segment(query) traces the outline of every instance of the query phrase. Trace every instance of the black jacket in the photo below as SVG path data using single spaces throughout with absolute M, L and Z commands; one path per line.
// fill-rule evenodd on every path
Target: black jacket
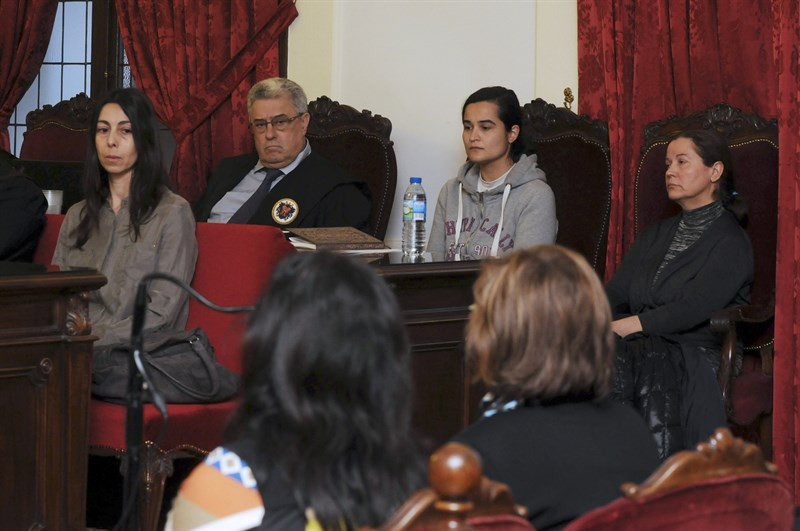
M 285 228 L 305 227 L 351 226 L 365 231 L 369 229 L 371 203 L 369 189 L 366 183 L 357 179 L 340 169 L 323 157 L 312 151 L 296 168 L 278 182 L 265 198 L 256 214 L 249 220 L 249 224 L 271 225 Z M 203 195 L 194 207 L 196 221 L 207 221 L 213 207 L 224 195 L 235 187 L 253 168 L 259 159 L 255 152 L 224 159 L 214 171 Z M 280 201 L 289 198 L 299 207 L 296 217 L 290 224 L 279 224 L 273 216 L 273 209 L 277 207 Z
M 539 530 L 560 529 L 578 516 L 612 501 L 620 496 L 620 485 L 625 482 L 641 482 L 658 466 L 656 447 L 644 423 L 632 409 L 608 400 L 598 402 L 566 400 L 560 403 L 525 406 L 478 420 L 455 438 L 473 448 L 480 454 L 485 475 L 491 479 L 508 484 L 516 502 L 528 508 L 533 525 Z
M 31 262 L 38 240 L 38 238 L 44 226 L 47 202 L 40 188 L 20 172 L 9 165 L 4 161 L 0 160 L 0 260 Z
M 676 216 L 648 227 L 634 243 L 606 289 L 615 319 L 629 315 L 638 315 L 644 331 L 617 341 L 615 399 L 634 407 L 642 414 L 656 440 L 662 459 L 708 438 L 715 428 L 725 425 L 726 419 L 719 388 L 705 349 L 719 351 L 721 338 L 709 329 L 712 311 L 749 302 L 753 273 L 752 249 L 748 237 L 731 213 L 725 211 L 704 232 L 699 239 L 667 264 L 654 284 L 653 279 L 676 232 L 681 216 Z

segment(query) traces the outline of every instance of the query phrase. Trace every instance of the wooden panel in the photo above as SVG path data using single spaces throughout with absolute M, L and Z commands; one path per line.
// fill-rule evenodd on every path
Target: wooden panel
M 90 392 L 92 343 L 96 338 L 91 336 L 88 315 L 88 290 L 95 289 L 105 283 L 105 277 L 92 271 L 19 274 L 0 276 L 0 453 L 3 457 L 4 467 L 0 479 L 0 518 L 4 529 L 85 529 L 86 483 L 88 444 L 88 409 Z
M 469 306 L 472 302 L 472 286 L 479 272 L 480 262 L 437 263 L 376 265 L 377 271 L 393 288 L 404 316 L 412 348 L 411 362 L 415 388 L 413 424 L 426 450 L 432 451 L 468 425 L 477 415 L 477 405 L 481 393 L 478 387 L 470 385 L 463 345 L 465 326 L 469 317 Z

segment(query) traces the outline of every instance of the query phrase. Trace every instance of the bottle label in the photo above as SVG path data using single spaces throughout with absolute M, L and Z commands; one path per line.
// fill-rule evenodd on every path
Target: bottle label
M 403 221 L 413 221 L 413 208 L 414 200 L 403 200 Z
M 413 202 L 413 220 L 425 222 L 426 218 L 426 200 L 418 200 Z
M 426 221 L 426 200 L 403 200 L 403 221 Z

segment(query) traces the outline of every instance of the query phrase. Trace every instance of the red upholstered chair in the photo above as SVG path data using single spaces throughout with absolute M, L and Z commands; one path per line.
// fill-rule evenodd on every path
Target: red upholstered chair
M 649 529 L 679 529 L 683 531 L 782 530 L 792 530 L 794 519 L 793 497 L 787 485 L 775 475 L 776 467 L 765 460 L 758 447 L 733 437 L 727 429 L 718 429 L 709 442 L 698 445 L 697 450 L 679 452 L 668 459 L 642 485 L 626 484 L 622 485 L 623 497 L 580 517 L 567 526 L 566 531 L 619 531 Z
M 415 493 L 380 529 L 384 531 L 428 530 L 432 531 L 440 529 L 487 531 L 528 531 L 534 528 L 527 519 L 527 508 L 515 504 L 509 486 L 491 480 L 482 475 L 482 468 L 479 456 L 469 447 L 460 443 L 447 443 L 431 455 L 428 469 L 431 486 Z
M 238 306 L 255 304 L 276 265 L 283 257 L 295 251 L 278 228 L 265 226 L 198 223 L 196 230 L 198 245 L 198 259 L 192 287 L 215 303 L 224 306 Z M 222 443 L 223 428 L 237 401 L 231 400 L 214 404 L 168 404 L 169 421 L 162 440 L 156 441 L 162 425 L 161 416 L 151 404 L 146 405 L 144 411 L 145 454 L 142 459 L 143 474 L 141 484 L 139 521 L 145 530 L 156 529 L 161 507 L 165 480 L 172 472 L 172 459 L 189 456 L 201 458 L 210 450 Z M 219 362 L 239 374 L 242 370 L 241 342 L 248 317 L 242 314 L 228 314 L 216 312 L 191 299 L 187 328 L 201 327 L 206 331 Z M 124 458 L 126 445 L 125 438 L 126 406 L 92 398 L 90 409 L 90 453 L 102 455 L 113 455 Z M 47 222 L 34 255 L 35 263 L 50 264 L 64 215 L 47 215 Z
M 29 112 L 26 118 L 26 129 L 20 151 L 20 158 L 30 160 L 65 161 L 83 162 L 86 158 L 89 123 L 96 103 L 84 93 L 80 93 L 71 99 L 62 101 L 53 106 L 45 105 L 40 109 Z
M 59 234 L 60 228 L 66 215 L 58 214 L 46 214 L 45 225 L 40 235 L 33 258 L 33 263 L 45 265 L 51 264 Z
M 604 275 L 611 200 L 611 167 L 607 124 L 599 120 L 593 120 L 586 116 L 579 116 L 567 108 L 553 106 L 540 98 L 524 105 L 522 109 L 522 140 L 526 153 L 536 153 L 539 167 L 544 171 L 555 197 L 557 218 L 559 223 L 556 243 L 575 250 L 583 255 L 602 279 Z
M 730 423 L 735 433 L 760 444 L 768 459 L 771 455 L 772 371 L 773 320 L 775 288 L 775 265 L 777 233 L 778 134 L 775 120 L 769 122 L 723 103 L 702 111 L 683 117 L 675 117 L 649 124 L 645 130 L 645 139 L 636 176 L 635 201 L 635 227 L 637 233 L 650 223 L 678 213 L 678 206 L 668 200 L 664 183 L 664 160 L 669 139 L 679 131 L 702 128 L 713 128 L 726 137 L 731 151 L 735 187 L 749 205 L 749 221 L 746 228 L 753 246 L 755 266 L 751 305 L 721 311 L 712 316 L 711 329 L 723 334 L 723 352 L 719 381 L 726 404 Z M 733 370 L 733 357 L 737 347 L 737 338 L 743 341 L 745 358 L 742 373 L 736 377 Z
M 367 110 L 359 111 L 323 96 L 309 103 L 308 108 L 310 119 L 307 135 L 309 142 L 313 149 L 352 175 L 367 181 L 372 197 L 372 206 L 370 220 L 371 234 L 381 240 L 384 238 L 393 204 L 396 186 L 397 168 L 393 144 L 390 138 L 392 127 L 390 120 Z
M 199 253 L 192 286 L 211 301 L 224 306 L 237 306 L 254 304 L 265 286 L 276 264 L 284 257 L 295 251 L 278 228 L 263 226 L 198 223 L 196 231 Z M 168 404 L 169 423 L 162 439 L 156 442 L 162 424 L 161 417 L 152 405 L 146 404 L 144 413 L 145 454 L 142 459 L 143 475 L 141 485 L 139 522 L 148 530 L 156 528 L 162 502 L 164 481 L 172 472 L 172 460 L 179 457 L 193 456 L 200 458 L 222 442 L 223 428 L 237 401 L 232 400 L 214 404 Z M 217 313 L 191 299 L 187 328 L 202 327 L 207 333 L 219 362 L 238 373 L 242 371 L 241 341 L 247 320 L 247 315 Z M 125 456 L 125 406 L 92 399 L 90 410 L 90 451 L 95 454 Z M 36 263 L 47 264 L 51 261 L 63 215 L 47 215 L 48 221 L 35 254 Z
M 268 281 L 275 266 L 283 257 L 295 251 L 278 228 L 265 226 L 198 223 L 196 231 L 199 253 L 192 287 L 218 305 L 237 306 L 254 304 Z M 145 454 L 142 458 L 143 473 L 140 494 L 139 521 L 146 530 L 156 529 L 162 503 L 164 482 L 172 472 L 172 462 L 174 458 L 190 456 L 201 458 L 209 451 L 222 443 L 223 428 L 236 404 L 235 400 L 212 404 L 168 404 L 169 423 L 162 439 L 157 441 L 162 424 L 160 415 L 150 403 L 144 409 Z M 248 317 L 242 314 L 222 314 L 209 309 L 191 299 L 187 328 L 201 327 L 206 331 L 219 362 L 238 373 L 242 371 L 241 341 Z M 126 407 L 92 398 L 90 414 L 90 451 L 95 454 L 124 456 Z

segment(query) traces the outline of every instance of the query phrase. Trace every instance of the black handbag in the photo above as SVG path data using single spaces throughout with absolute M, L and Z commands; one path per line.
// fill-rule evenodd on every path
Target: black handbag
M 207 336 L 200 327 L 190 331 L 158 333 L 149 337 L 143 349 L 142 361 L 153 385 L 163 396 L 167 403 L 209 403 L 225 401 L 238 392 L 239 376 L 217 362 Z M 110 345 L 95 348 L 93 356 L 92 392 L 95 397 L 114 402 L 124 402 L 128 392 L 130 345 Z M 145 401 L 153 402 L 148 390 L 145 394 Z

